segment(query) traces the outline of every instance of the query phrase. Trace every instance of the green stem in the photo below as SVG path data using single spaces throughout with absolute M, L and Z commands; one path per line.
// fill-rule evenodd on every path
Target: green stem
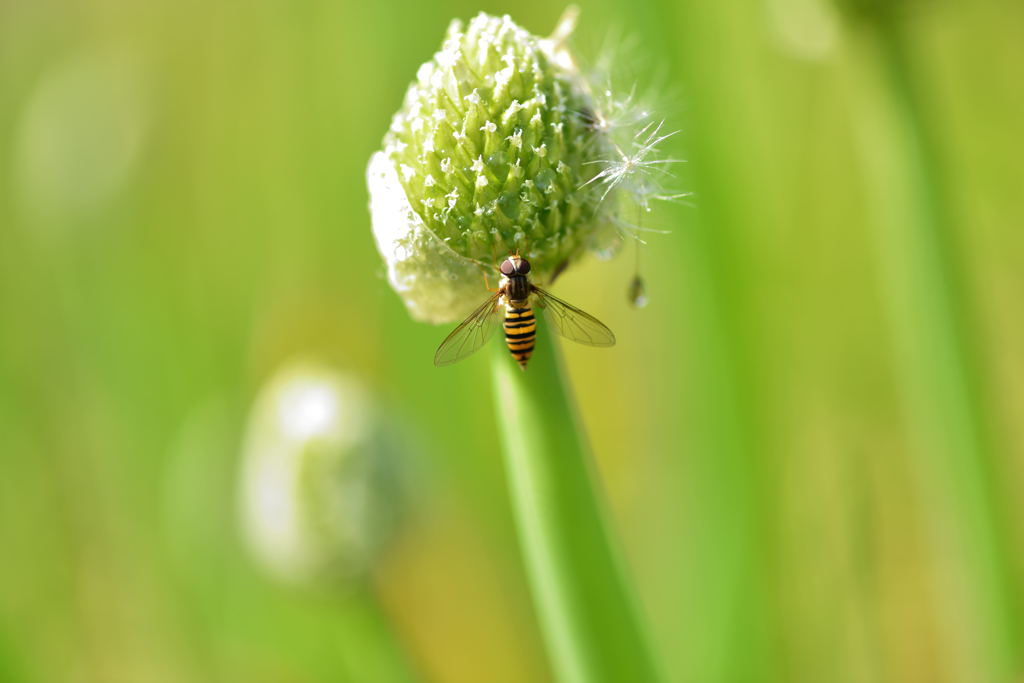
M 495 344 L 493 363 L 495 399 L 514 514 L 538 617 L 556 675 L 562 682 L 655 681 L 660 679 L 640 625 L 634 601 L 609 532 L 593 465 L 578 426 L 557 348 L 545 328 L 538 330 L 536 349 L 528 370 L 522 372 L 503 347 Z
M 898 17 L 881 16 L 869 32 L 862 89 L 856 93 L 869 189 L 876 213 L 876 233 L 891 322 L 894 331 L 910 427 L 919 492 L 940 599 L 940 631 L 947 642 L 944 651 L 962 680 L 1014 681 L 1022 659 L 1020 612 L 991 467 L 996 455 L 983 418 L 985 411 L 977 356 L 971 345 L 969 322 L 953 244 L 953 220 L 944 200 L 936 142 L 929 135 L 927 108 L 917 91 L 912 67 Z
M 353 682 L 370 681 L 377 683 L 413 683 L 418 680 L 390 622 L 381 605 L 373 588 L 369 586 L 361 586 L 345 597 L 338 611 L 339 618 L 338 627 L 341 643 L 341 654 L 348 679 Z

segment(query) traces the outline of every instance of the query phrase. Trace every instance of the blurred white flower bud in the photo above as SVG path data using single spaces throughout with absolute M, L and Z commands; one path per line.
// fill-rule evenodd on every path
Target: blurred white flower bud
M 258 560 L 276 576 L 290 582 L 351 579 L 367 571 L 396 525 L 402 497 L 394 458 L 397 454 L 365 391 L 353 380 L 330 369 L 313 364 L 299 363 L 282 368 L 262 389 L 250 413 L 244 446 L 241 491 L 242 515 L 246 540 Z

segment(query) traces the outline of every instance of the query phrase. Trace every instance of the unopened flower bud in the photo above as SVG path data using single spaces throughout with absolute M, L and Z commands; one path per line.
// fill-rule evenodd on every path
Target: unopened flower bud
M 250 415 L 244 448 L 241 487 L 242 514 L 248 543 L 257 560 L 271 573 L 291 583 L 343 582 L 356 578 L 372 567 L 378 553 L 395 528 L 403 499 L 392 429 L 386 428 L 364 389 L 352 379 L 315 363 L 296 363 L 281 370 L 260 393 Z

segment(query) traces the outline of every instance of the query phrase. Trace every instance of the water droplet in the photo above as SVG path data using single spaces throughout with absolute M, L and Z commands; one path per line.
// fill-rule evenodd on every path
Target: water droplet
M 498 149 L 489 155 L 487 162 L 488 166 L 495 168 L 499 168 L 508 163 L 508 155 L 504 150 Z
M 498 205 L 502 211 L 508 218 L 513 219 L 518 215 L 519 201 L 519 197 L 513 192 L 503 192 L 498 199 Z
M 537 176 L 534 179 L 534 184 L 539 190 L 544 191 L 548 190 L 555 178 L 555 175 L 548 167 L 538 172 Z
M 636 275 L 631 282 L 627 294 L 630 304 L 636 308 L 644 308 L 649 302 L 646 292 L 645 283 L 641 276 Z

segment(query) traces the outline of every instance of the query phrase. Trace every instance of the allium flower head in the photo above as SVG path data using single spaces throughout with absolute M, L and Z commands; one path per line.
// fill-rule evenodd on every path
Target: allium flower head
M 622 131 L 609 126 L 605 110 L 622 105 L 622 101 L 606 106 L 565 45 L 576 15 L 570 12 L 551 39 L 535 37 L 506 17 L 479 15 L 466 26 L 457 20 L 451 24 L 441 50 L 422 65 L 384 139 L 383 150 L 372 156 L 368 170 L 373 226 L 378 247 L 388 266 L 388 279 L 416 319 L 440 323 L 460 319 L 483 299 L 483 278 L 506 254 L 517 250 L 531 262 L 536 280 L 548 283 L 563 267 L 586 251 L 607 252 L 621 240 L 618 213 L 623 202 L 660 192 L 650 183 L 631 185 L 625 181 L 660 163 L 652 153 L 663 137 L 657 124 L 630 120 L 641 135 L 638 149 L 615 142 Z

